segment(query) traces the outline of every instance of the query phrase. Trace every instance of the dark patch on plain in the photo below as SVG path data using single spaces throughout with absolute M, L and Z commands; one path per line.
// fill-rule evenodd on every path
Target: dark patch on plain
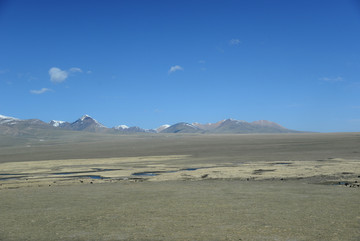
M 70 175 L 75 174 L 88 173 L 101 172 L 110 171 L 123 170 L 121 169 L 108 169 L 96 168 L 92 168 L 92 170 L 86 171 L 70 172 L 63 172 L 51 173 L 49 174 L 58 175 Z
M 82 175 L 80 176 L 69 176 L 72 178 L 84 178 L 99 179 L 110 179 L 109 177 L 105 177 L 98 175 Z
M 13 179 L 17 179 L 26 177 L 28 176 L 17 176 L 15 177 L 8 177 L 0 178 L 0 181 L 9 180 Z
M 160 175 L 158 173 L 150 172 L 141 172 L 137 173 L 133 173 L 132 175 L 137 176 L 155 176 Z
M 0 173 L 0 176 L 5 176 L 9 175 L 13 176 L 18 175 L 24 175 L 22 174 L 16 174 L 4 173 Z
M 355 180 L 355 182 L 345 181 L 338 181 L 334 182 L 325 182 L 320 184 L 327 185 L 339 186 L 350 187 L 355 188 L 359 188 L 360 186 Z
M 253 173 L 253 174 L 258 175 L 259 175 L 265 172 L 272 172 L 276 170 L 277 169 L 256 169 L 258 170 L 254 170 Z
M 195 171 L 195 170 L 207 168 L 208 167 L 202 167 L 198 168 L 187 168 L 178 170 L 164 171 L 158 171 L 146 172 L 142 172 L 134 173 L 131 175 L 138 176 L 156 176 L 162 173 L 174 173 L 182 171 Z

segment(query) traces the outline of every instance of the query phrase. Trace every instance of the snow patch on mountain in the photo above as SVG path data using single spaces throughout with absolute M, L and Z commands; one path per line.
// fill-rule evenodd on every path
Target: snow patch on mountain
M 20 121 L 21 120 L 13 117 L 12 117 L 1 115 L 0 116 L 0 124 L 2 124 L 9 123 L 10 125 L 10 122 L 16 121 Z
M 83 121 L 87 118 L 89 118 L 94 119 L 92 118 L 88 115 L 84 114 L 86 115 L 84 115 L 79 119 L 82 121 Z
M 200 129 L 200 128 L 194 125 L 189 123 L 185 123 L 186 126 L 196 129 Z
M 167 124 L 166 124 L 164 125 L 163 125 L 157 128 L 156 129 L 157 132 L 161 132 L 163 130 L 167 129 L 167 128 L 171 126 Z
M 123 130 L 128 129 L 130 128 L 126 125 L 117 125 L 119 126 L 115 126 L 114 129 L 119 130 Z
M 65 123 L 65 121 L 53 120 L 52 121 L 51 120 L 49 124 L 55 127 L 59 127 L 61 125 Z

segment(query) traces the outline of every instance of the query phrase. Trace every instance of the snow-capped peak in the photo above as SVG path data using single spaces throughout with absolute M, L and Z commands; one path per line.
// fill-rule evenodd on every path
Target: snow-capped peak
M 9 122 L 14 121 L 18 121 L 21 120 L 13 117 L 12 117 L 1 115 L 0 116 L 0 124 L 8 123 Z
M 125 125 L 117 125 L 119 126 L 115 126 L 114 129 L 119 130 L 129 129 L 129 127 Z
M 87 114 L 83 115 L 80 119 L 82 121 L 84 121 L 84 119 L 89 118 L 93 119 L 88 115 Z
M 79 122 L 83 123 L 86 119 L 88 119 L 87 122 L 90 118 L 91 121 L 95 122 L 95 124 L 99 127 L 105 128 L 107 127 L 103 125 L 96 120 L 94 119 L 90 116 L 86 114 L 84 115 L 79 119 L 75 122 Z
M 50 120 L 50 125 L 55 126 L 53 127 L 58 127 L 62 124 L 66 122 L 65 121 L 53 120 L 51 122 Z
M 169 127 L 171 126 L 167 124 L 165 124 L 161 126 L 156 129 L 157 132 L 161 132 L 163 130 L 168 128 Z

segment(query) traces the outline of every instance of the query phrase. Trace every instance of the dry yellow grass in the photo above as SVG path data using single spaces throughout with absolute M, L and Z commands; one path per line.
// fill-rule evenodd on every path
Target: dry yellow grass
M 39 185 L 48 185 L 58 181 L 58 184 L 79 183 L 79 180 L 85 180 L 94 182 L 125 181 L 135 178 L 141 178 L 145 180 L 152 181 L 184 180 L 215 179 L 243 179 L 260 180 L 283 179 L 291 179 L 308 178 L 318 176 L 333 177 L 340 182 L 344 175 L 349 179 L 356 179 L 356 173 L 360 173 L 360 160 L 348 160 L 340 158 L 316 161 L 297 161 L 277 162 L 271 161 L 243 162 L 236 164 L 223 162 L 218 164 L 199 162 L 191 156 L 179 155 L 162 156 L 123 157 L 113 158 L 75 159 L 40 161 L 16 162 L 10 162 L 0 163 L 0 169 L 3 174 L 7 174 L 5 180 L 0 180 L 0 189 Z M 135 177 L 133 173 L 147 173 L 155 175 L 153 176 L 142 175 Z M 103 179 L 94 180 L 89 176 L 96 176 Z

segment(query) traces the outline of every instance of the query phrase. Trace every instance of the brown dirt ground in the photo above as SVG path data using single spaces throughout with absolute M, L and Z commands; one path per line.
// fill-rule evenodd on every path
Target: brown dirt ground
M 0 146 L 0 240 L 360 240 L 360 210 L 359 206 L 360 190 L 360 133 L 337 133 L 333 134 L 245 135 L 219 135 L 101 136 L 90 141 L 66 140 L 23 141 L 10 146 L 6 145 Z M 146 172 L 148 176 L 134 176 L 140 172 Z M 89 176 L 99 176 L 103 179 L 94 179 Z

